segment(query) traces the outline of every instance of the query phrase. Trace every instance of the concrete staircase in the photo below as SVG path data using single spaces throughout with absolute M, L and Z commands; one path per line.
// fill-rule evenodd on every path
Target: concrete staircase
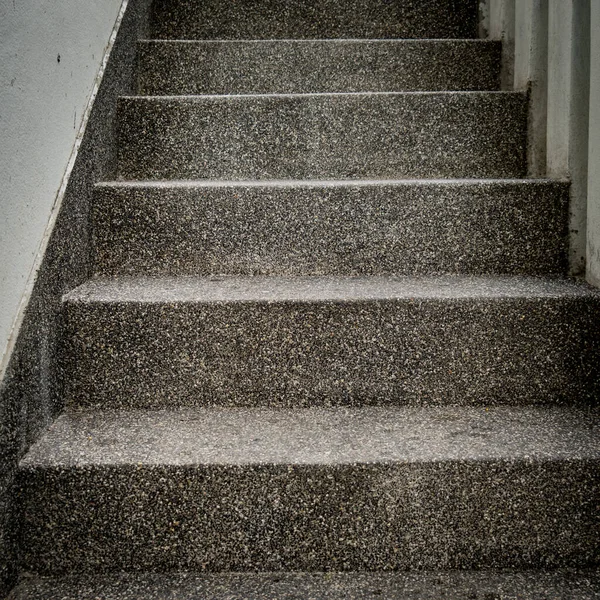
M 15 600 L 162 598 L 448 598 L 599 599 L 600 497 L 597 399 L 600 392 L 600 292 L 567 277 L 568 182 L 526 178 L 527 95 L 499 89 L 501 48 L 497 42 L 477 40 L 476 0 L 256 0 L 252 2 L 164 0 L 153 5 L 153 39 L 139 41 L 139 96 L 121 98 L 117 107 L 119 144 L 117 180 L 96 185 L 92 219 L 94 278 L 65 296 L 62 364 L 65 412 L 21 462 L 21 565 L 26 575 L 13 593 Z

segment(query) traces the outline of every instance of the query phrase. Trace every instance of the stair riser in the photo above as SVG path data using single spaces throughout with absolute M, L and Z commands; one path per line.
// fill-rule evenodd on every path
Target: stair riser
M 600 358 L 599 341 L 600 306 L 598 301 L 564 298 L 447 299 L 335 302 L 319 301 L 223 302 L 205 303 L 165 302 L 123 303 L 109 302 L 70 302 L 66 304 L 67 330 L 63 361 L 66 401 L 72 405 L 111 407 L 168 407 L 179 405 L 299 406 L 304 405 L 415 404 L 452 404 L 471 405 L 592 401 L 599 388 L 596 367 Z
M 596 476 L 598 462 L 574 461 L 468 462 L 411 463 L 395 465 L 294 465 L 155 467 L 129 465 L 117 467 L 42 469 L 23 472 L 23 569 L 41 573 L 144 570 L 278 571 L 504 568 L 539 568 L 596 565 L 600 556 L 598 536 L 599 517 L 596 509 L 600 493 Z
M 96 275 L 150 274 L 154 275 L 259 274 L 269 275 L 352 274 L 496 273 L 519 274 L 565 273 L 566 265 L 567 184 L 514 184 L 506 183 L 460 184 L 413 184 L 281 186 L 163 187 L 98 186 L 92 210 L 95 270 Z
M 527 100 L 525 95 L 518 93 L 481 92 L 477 93 L 425 93 L 273 96 L 186 97 L 120 98 L 118 110 L 119 162 L 119 179 L 286 179 L 323 178 L 520 177 L 525 175 L 526 119 Z
M 499 86 L 501 46 L 499 42 L 451 41 L 330 41 L 218 42 L 182 43 L 146 41 L 139 43 L 139 93 L 147 95 L 267 93 L 351 92 L 374 92 L 424 90 L 496 90 Z
M 159 38 L 194 39 L 254 39 L 325 38 L 477 38 L 477 0 L 472 0 L 371 0 L 304 0 L 282 3 L 277 0 L 260 0 L 237 2 L 182 0 L 155 0 L 152 12 L 152 36 Z

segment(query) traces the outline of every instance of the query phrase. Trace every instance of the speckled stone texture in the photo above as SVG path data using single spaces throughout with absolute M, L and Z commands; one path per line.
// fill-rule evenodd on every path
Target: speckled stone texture
M 329 38 L 477 38 L 478 9 L 476 0 L 300 0 L 292 2 L 282 2 L 278 0 L 238 0 L 234 2 L 223 2 L 219 0 L 155 0 L 152 13 L 152 37 L 187 39 L 252 39 Z
M 113 407 L 167 407 L 175 405 L 270 405 L 274 406 L 388 404 L 456 404 L 596 402 L 599 380 L 596 366 L 600 358 L 600 292 L 580 284 L 531 278 L 447 277 L 419 278 L 365 277 L 359 278 L 313 277 L 295 278 L 251 277 L 179 278 L 162 279 L 132 278 L 91 281 L 66 296 L 65 312 L 66 326 L 63 363 L 66 369 L 64 395 L 70 405 Z
M 567 183 L 526 178 L 527 93 L 498 92 L 499 43 L 470 40 L 477 28 L 477 0 L 153 0 L 132 0 L 74 175 L 54 240 L 35 297 L 8 387 L 2 389 L 0 429 L 0 476 L 0 595 L 14 579 L 17 553 L 24 576 L 12 600 L 167 598 L 367 598 L 545 600 L 600 598 L 599 571 L 557 571 L 600 566 L 600 408 L 600 291 L 561 277 L 566 271 Z M 23 458 L 27 446 L 66 403 L 67 409 Z M 145 96 L 132 96 L 133 47 L 140 49 L 136 84 Z M 57 328 L 59 297 L 64 293 L 61 326 Z M 535 572 L 499 572 L 486 569 L 539 569 Z M 284 571 L 347 572 L 311 575 Z
M 146 40 L 139 43 L 139 93 L 148 95 L 264 93 L 351 92 L 378 92 L 412 90 L 498 90 L 499 85 L 501 42 L 486 40 L 296 40 L 274 41 L 168 41 Z
M 191 600 L 302 600 L 361 600 L 381 598 L 393 600 L 497 600 L 596 600 L 600 595 L 600 575 L 594 570 L 559 570 L 550 572 L 530 571 L 517 572 L 495 571 L 388 573 L 328 573 L 210 574 L 184 573 L 171 575 L 157 574 L 123 574 L 60 578 L 24 578 L 9 600 L 129 600 L 172 600 L 184 598 Z
M 26 569 L 44 573 L 120 570 L 357 570 L 561 567 L 595 565 L 600 555 L 599 479 L 600 451 L 597 410 L 514 408 L 481 409 L 452 407 L 420 409 L 290 410 L 191 410 L 170 412 L 96 413 L 63 415 L 21 463 L 23 506 L 23 564 Z
M 542 274 L 566 272 L 568 184 L 564 182 L 527 180 L 407 181 L 346 181 L 138 183 L 109 183 L 97 186 L 92 217 L 95 273 L 102 276 L 125 275 L 205 275 L 209 274 L 320 275 L 471 273 Z
M 519 177 L 526 175 L 526 150 L 527 96 L 518 92 L 399 92 L 393 93 L 156 97 L 124 97 L 119 100 L 119 179 L 282 179 L 324 178 Z

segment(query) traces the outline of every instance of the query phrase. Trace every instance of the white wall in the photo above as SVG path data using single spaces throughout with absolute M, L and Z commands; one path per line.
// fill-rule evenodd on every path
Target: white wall
M 118 15 L 122 0 L 0 0 L 0 355 L 5 356 L 11 332 L 17 320 L 20 305 L 33 280 L 32 271 L 47 229 L 57 197 L 105 51 Z

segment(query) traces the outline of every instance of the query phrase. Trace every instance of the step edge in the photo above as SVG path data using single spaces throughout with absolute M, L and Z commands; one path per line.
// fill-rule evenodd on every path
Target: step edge
M 402 303 L 416 301 L 470 302 L 477 300 L 490 302 L 528 300 L 561 300 L 572 299 L 600 301 L 600 290 L 591 286 L 584 281 L 563 276 L 476 275 L 392 276 L 381 275 L 367 276 L 245 276 L 234 275 L 153 277 L 149 276 L 128 276 L 92 278 L 62 296 L 62 304 L 157 304 L 176 303 L 184 305 L 293 304 L 344 304 L 394 302 Z M 322 282 L 340 285 L 362 284 L 362 290 L 358 294 L 349 287 L 336 290 L 317 296 L 285 289 L 285 284 L 318 284 Z M 256 287 L 241 296 L 226 288 L 218 290 L 219 283 L 244 284 L 251 281 Z M 376 284 L 398 282 L 398 290 L 376 290 Z M 209 283 L 216 291 L 214 296 L 203 296 L 199 293 Z M 419 283 L 430 287 L 421 293 L 416 293 Z M 525 285 L 526 289 L 505 289 L 511 285 Z M 489 291 L 489 283 L 495 283 L 500 287 L 496 290 Z M 461 291 L 460 284 L 471 283 L 472 287 Z M 544 291 L 544 285 L 555 285 L 557 289 Z M 402 283 L 413 285 L 407 290 L 402 290 Z M 187 287 L 193 286 L 187 294 L 183 293 Z M 127 292 L 127 286 L 133 286 L 134 290 Z M 140 296 L 139 291 L 146 291 L 145 296 Z
M 32 571 L 22 572 L 8 600 L 28 600 L 78 598 L 85 600 L 105 598 L 107 590 L 111 591 L 110 600 L 131 600 L 135 598 L 228 598 L 232 600 L 269 600 L 273 598 L 329 598 L 333 600 L 344 598 L 362 599 L 380 597 L 390 600 L 423 600 L 427 597 L 454 600 L 466 598 L 516 600 L 592 600 L 600 597 L 600 567 L 589 565 L 552 568 L 499 568 L 489 567 L 478 569 L 473 565 L 468 569 L 454 570 L 434 568 L 396 571 L 317 571 L 265 570 L 254 572 L 235 570 L 213 572 L 196 569 L 163 573 L 148 571 L 122 571 L 103 573 L 80 573 L 40 575 Z
M 447 464 L 480 465 L 550 464 L 597 464 L 600 470 L 600 454 L 575 456 L 544 456 L 530 455 L 488 458 L 453 458 L 425 459 L 411 458 L 394 460 L 390 459 L 369 461 L 340 460 L 335 462 L 290 460 L 286 461 L 259 461 L 237 462 L 216 460 L 211 462 L 143 462 L 136 461 L 124 462 L 73 462 L 63 461 L 34 463 L 22 458 L 18 468 L 21 474 L 45 471 L 89 471 L 97 469 L 163 469 L 184 470 L 191 469 L 204 470 L 226 468 L 245 470 L 252 470 L 258 468 L 279 468 L 283 467 L 306 468 L 328 467 L 335 468 L 354 467 L 358 469 L 391 467 L 409 465 L 436 465 Z
M 105 411 L 100 409 L 67 412 L 60 416 L 21 460 L 18 467 L 22 470 L 49 469 L 53 468 L 140 467 L 206 468 L 224 466 L 242 467 L 290 465 L 299 466 L 351 466 L 356 468 L 389 465 L 455 463 L 471 464 L 533 462 L 541 463 L 600 462 L 600 443 L 593 441 L 600 414 L 599 408 L 522 406 L 512 407 L 460 407 L 452 406 L 406 407 L 319 408 L 272 409 L 264 408 L 202 408 L 147 410 L 142 409 Z M 149 456 L 143 449 L 155 445 L 155 438 L 145 439 L 148 431 L 160 435 L 175 428 L 182 446 L 169 444 Z M 239 432 L 241 448 L 254 444 L 254 434 L 268 439 L 267 443 L 251 449 L 255 456 L 233 451 L 224 444 L 234 430 Z M 376 451 L 372 447 L 346 450 L 343 443 L 346 435 L 368 436 L 373 429 L 381 431 L 375 436 Z M 193 457 L 181 456 L 181 449 L 190 448 L 199 436 L 213 430 L 216 424 L 217 435 Z M 306 451 L 304 445 L 316 436 L 323 440 L 323 433 L 333 426 L 342 435 L 330 445 L 326 442 Z M 403 441 L 408 429 L 420 438 L 413 447 L 401 446 L 392 450 L 381 441 L 390 437 Z M 67 431 L 69 448 L 80 447 L 82 452 L 51 454 L 57 440 L 64 438 Z M 116 432 L 124 436 L 115 449 L 105 449 L 102 439 Z M 475 440 L 468 431 L 470 426 L 477 433 L 482 425 L 489 432 L 485 444 Z M 138 446 L 140 455 L 123 456 L 118 448 L 124 444 Z M 300 432 L 291 448 L 284 443 L 290 431 Z M 536 441 L 521 446 L 506 442 L 521 437 Z M 448 418 L 458 435 L 456 444 L 453 435 L 446 436 Z M 566 428 L 573 436 L 563 442 Z M 241 422 L 255 426 L 238 428 Z M 418 422 L 423 425 L 413 430 L 413 424 Z M 141 423 L 145 434 L 139 435 Z M 507 422 L 510 430 L 504 433 Z
M 181 44 L 200 45 L 237 44 L 304 44 L 308 45 L 317 43 L 350 44 L 360 43 L 391 44 L 449 44 L 457 43 L 501 47 L 502 42 L 498 40 L 475 38 L 313 38 L 305 38 L 301 39 L 291 38 L 263 39 L 192 39 L 186 38 L 176 39 L 142 38 L 137 41 L 138 45 L 153 44 L 163 44 L 174 45 Z
M 194 102 L 198 103 L 207 101 L 214 102 L 238 101 L 246 99 L 295 99 L 353 97 L 367 98 L 378 97 L 423 96 L 442 96 L 447 97 L 462 96 L 483 97 L 488 96 L 521 98 L 524 102 L 528 97 L 528 92 L 516 90 L 443 90 L 441 91 L 401 91 L 369 92 L 325 92 L 291 93 L 236 94 L 192 94 L 170 95 L 122 95 L 118 97 L 118 103 L 137 103 Z
M 317 187 L 383 187 L 387 186 L 404 187 L 410 187 L 445 186 L 449 187 L 470 186 L 499 186 L 503 185 L 526 186 L 549 186 L 566 187 L 570 185 L 570 180 L 565 178 L 556 179 L 548 178 L 496 178 L 408 179 L 311 179 L 235 180 L 194 180 L 190 179 L 136 180 L 113 180 L 101 181 L 94 184 L 94 189 L 117 188 L 196 188 L 263 187 L 268 188 L 283 187 L 287 188 L 302 187 L 310 188 Z

